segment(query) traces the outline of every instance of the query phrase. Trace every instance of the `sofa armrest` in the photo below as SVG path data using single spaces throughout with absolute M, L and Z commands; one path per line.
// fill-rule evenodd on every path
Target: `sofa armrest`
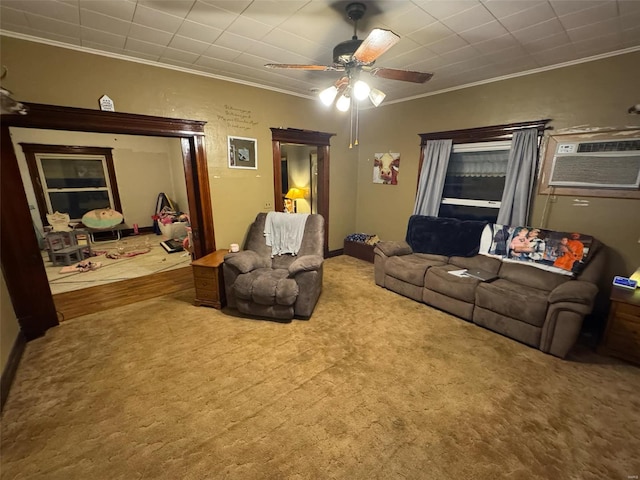
M 568 281 L 560 285 L 550 292 L 548 300 L 551 304 L 566 302 L 591 306 L 598 291 L 598 287 L 595 284 L 588 282 L 576 280 L 571 281 Z
M 322 265 L 324 260 L 322 256 L 318 255 L 305 255 L 297 257 L 288 267 L 289 276 L 293 276 L 292 277 L 301 272 L 308 271 L 314 271 L 319 270 Z
M 406 255 L 414 253 L 412 249 L 406 241 L 381 241 L 376 244 L 374 251 L 377 249 L 378 250 L 388 257 Z
M 241 273 L 247 273 L 258 268 L 263 268 L 270 267 L 271 265 L 270 259 L 262 257 L 252 250 L 246 250 L 235 253 L 228 253 L 224 258 L 225 263 L 237 269 Z

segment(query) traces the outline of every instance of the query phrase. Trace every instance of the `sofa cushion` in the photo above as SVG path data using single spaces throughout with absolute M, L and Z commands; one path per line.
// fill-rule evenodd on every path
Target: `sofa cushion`
M 424 286 L 424 282 L 426 271 L 431 267 L 435 265 L 444 265 L 444 262 L 428 259 L 415 254 L 390 257 L 385 264 L 385 274 L 395 278 L 420 287 Z
M 540 328 L 544 323 L 548 306 L 548 291 L 522 285 L 501 278 L 491 282 L 482 282 L 477 286 L 475 301 L 476 306 L 510 318 L 515 319 Z
M 484 270 L 491 273 L 497 274 L 502 264 L 500 260 L 482 255 L 478 255 L 471 257 L 458 257 L 456 256 L 449 258 L 449 263 L 457 267 L 457 269 L 477 269 Z
M 424 288 L 422 300 L 426 304 L 454 315 L 468 321 L 472 321 L 474 309 L 474 304 L 462 301 L 440 293 Z
M 483 230 L 487 223 L 483 221 L 464 220 L 420 215 L 412 215 L 409 220 L 406 237 L 406 241 L 411 247 L 415 253 L 426 253 L 438 255 L 471 257 L 479 252 L 480 240 Z
M 381 241 L 376 244 L 375 248 L 379 249 L 383 254 L 389 257 L 397 255 L 407 255 L 413 253 L 410 246 L 404 241 Z
M 531 266 L 514 263 L 503 263 L 499 271 L 500 278 L 507 280 L 525 287 L 529 287 L 541 290 L 550 291 L 562 284 L 568 281 L 572 281 L 570 277 L 563 275 L 559 275 L 551 272 L 529 267 Z
M 539 348 L 542 328 L 508 317 L 501 315 L 489 310 L 476 306 L 473 312 L 473 323 L 504 335 L 536 348 Z
M 475 300 L 475 291 L 480 281 L 474 278 L 468 277 L 460 277 L 449 273 L 450 271 L 459 269 L 455 265 L 449 264 L 441 266 L 434 266 L 427 271 L 425 279 L 425 288 L 456 299 L 473 304 Z
M 250 272 L 239 275 L 233 285 L 234 293 L 238 299 L 248 300 L 261 305 L 278 305 L 289 306 L 294 304 L 299 292 L 298 286 L 295 280 L 288 277 L 288 271 L 284 269 L 261 268 Z

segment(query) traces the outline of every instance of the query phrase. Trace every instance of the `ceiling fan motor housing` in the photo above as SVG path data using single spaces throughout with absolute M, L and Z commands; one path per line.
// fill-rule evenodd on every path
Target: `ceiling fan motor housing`
M 349 18 L 350 19 L 356 22 L 361 19 L 366 11 L 366 4 L 359 2 L 351 2 L 346 7 L 346 11 Z
M 350 61 L 353 54 L 363 42 L 363 40 L 355 38 L 349 40 L 341 42 L 334 47 L 333 52 L 333 59 L 334 63 L 342 64 L 346 64 Z

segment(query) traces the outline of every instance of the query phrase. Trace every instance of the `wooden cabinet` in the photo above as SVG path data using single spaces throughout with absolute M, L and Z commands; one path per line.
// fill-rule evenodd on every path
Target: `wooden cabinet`
M 640 289 L 633 290 L 617 287 L 612 287 L 611 297 L 611 307 L 604 336 L 598 352 L 624 359 L 640 365 Z
M 196 294 L 195 303 L 196 306 L 207 306 L 222 309 L 226 304 L 222 266 L 225 257 L 229 250 L 218 250 L 192 262 L 192 267 Z

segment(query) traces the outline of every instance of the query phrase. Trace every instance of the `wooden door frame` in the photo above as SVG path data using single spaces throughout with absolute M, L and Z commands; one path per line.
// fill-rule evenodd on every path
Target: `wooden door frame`
M 37 239 L 35 235 L 31 216 L 10 134 L 9 127 L 16 127 L 180 138 L 193 237 L 194 256 L 198 258 L 216 250 L 207 165 L 204 142 L 204 126 L 206 122 L 76 108 L 40 104 L 24 103 L 28 110 L 28 115 L 2 115 L 0 154 L 1 175 L 0 196 L 2 211 L 0 218 L 0 246 L 2 270 L 21 330 L 27 340 L 43 336 L 47 329 L 59 324 Z
M 328 244 L 329 232 L 329 183 L 330 161 L 330 139 L 337 134 L 321 132 L 288 128 L 287 129 L 271 128 L 272 134 L 273 166 L 274 194 L 274 201 L 275 211 L 284 211 L 284 205 L 281 174 L 281 144 L 286 143 L 313 146 L 317 148 L 318 175 L 318 204 L 318 213 L 323 216 L 325 221 L 324 238 L 324 256 L 328 258 L 329 248 Z

